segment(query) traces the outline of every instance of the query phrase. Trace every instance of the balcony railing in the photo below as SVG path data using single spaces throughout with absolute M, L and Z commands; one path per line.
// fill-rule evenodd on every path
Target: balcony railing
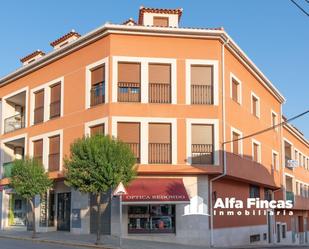
M 51 103 L 50 104 L 50 119 L 57 117 L 61 116 L 60 115 L 61 103 L 60 99 L 59 101 L 55 101 Z
M 285 167 L 289 167 L 289 162 L 291 159 L 291 157 L 285 156 Z
M 171 163 L 171 144 L 169 143 L 149 143 L 149 152 L 148 159 L 149 163 L 154 164 L 167 164 Z
M 192 160 L 192 164 L 213 164 L 214 160 L 213 159 L 213 145 L 211 144 L 192 144 L 191 146 Z
M 49 154 L 48 169 L 49 172 L 58 171 L 59 171 L 60 165 L 60 155 L 59 153 L 55 153 L 53 154 Z
M 2 178 L 7 178 L 11 177 L 12 168 L 13 166 L 13 162 L 5 162 L 7 163 L 3 163 L 3 173 Z
M 105 103 L 105 84 L 103 81 L 102 83 L 94 86 L 93 85 L 90 91 L 91 101 L 91 106 L 94 106 L 100 104 Z
M 18 114 L 11 117 L 5 119 L 4 122 L 4 132 L 6 133 L 14 131 L 25 127 L 25 120 L 24 115 Z
M 149 83 L 149 102 L 152 103 L 171 103 L 171 88 L 170 84 L 156 83 Z
M 209 104 L 207 105 L 213 104 L 213 87 L 209 85 L 202 85 L 192 84 L 191 87 L 191 104 Z
M 44 121 L 44 106 L 40 106 L 42 107 L 38 107 L 34 109 L 34 124 L 40 123 Z
M 293 204 L 295 200 L 295 198 L 294 193 L 290 191 L 286 191 L 286 200 L 288 200 L 292 201 Z
M 134 83 L 118 82 L 118 102 L 140 102 L 140 83 Z
M 126 143 L 130 148 L 136 159 L 136 162 L 139 163 L 140 161 L 140 144 L 138 143 Z

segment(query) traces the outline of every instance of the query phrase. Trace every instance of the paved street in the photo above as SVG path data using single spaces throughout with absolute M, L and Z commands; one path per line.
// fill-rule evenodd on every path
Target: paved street
M 79 247 L 64 246 L 57 244 L 53 244 L 36 242 L 21 240 L 10 239 L 6 239 L 0 238 L 0 249 L 22 249 L 20 248 L 27 249 L 74 249 L 78 248 L 81 249 L 85 249 L 87 248 Z
M 89 248 L 77 246 L 66 246 L 62 245 L 43 242 L 36 242 L 24 240 L 14 239 L 0 238 L 0 249 L 53 249 L 87 249 Z M 172 245 L 170 245 L 166 247 L 161 244 L 162 243 L 157 243 L 158 245 L 156 248 L 153 243 L 152 246 L 148 247 L 149 246 L 143 247 L 149 249 L 147 248 L 155 249 L 153 248 L 168 249 L 172 249 L 175 247 L 169 247 Z M 309 248 L 309 247 L 283 246 L 281 247 L 275 247 L 273 248 L 280 249 L 292 249 Z M 259 247 L 257 248 L 260 249 L 269 249 L 270 247 Z M 182 246 L 181 248 L 185 249 L 186 248 L 190 249 L 191 247 Z M 127 248 L 131 248 L 131 246 L 127 247 L 128 246 L 124 246 L 125 249 Z M 241 247 L 241 249 L 245 249 L 247 248 Z M 253 247 L 251 247 L 247 249 L 252 249 Z M 176 247 L 174 248 L 178 248 L 180 247 Z M 236 249 L 238 248 L 234 248 L 232 249 Z

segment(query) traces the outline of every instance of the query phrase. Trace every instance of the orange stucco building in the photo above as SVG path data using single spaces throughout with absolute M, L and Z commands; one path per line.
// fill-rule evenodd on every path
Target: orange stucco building
M 27 204 L 8 187 L 12 161 L 28 155 L 42 161 L 54 183 L 54 188 L 44 196 L 36 198 L 39 231 L 67 230 L 76 233 L 93 233 L 96 227 L 93 197 L 69 188 L 64 184 L 63 157 L 69 156 L 71 143 L 77 138 L 99 132 L 119 138 L 130 146 L 137 160 L 138 178 L 128 188 L 130 195 L 123 204 L 123 222 L 119 222 L 119 200 L 108 193 L 103 197 L 104 213 L 102 217 L 103 233 L 117 235 L 122 228 L 124 237 L 168 241 L 172 240 L 178 243 L 221 246 L 252 244 L 283 243 L 288 244 L 308 243 L 309 171 L 309 143 L 297 129 L 289 124 L 276 126 L 283 121 L 282 108 L 285 99 L 276 88 L 246 55 L 222 28 L 205 29 L 183 28 L 179 26 L 182 9 L 156 9 L 140 7 L 138 23 L 131 19 L 121 24 L 106 24 L 82 36 L 73 31 L 50 43 L 54 50 L 46 54 L 39 50 L 21 59 L 23 67 L 0 79 L 1 116 L 1 229 L 17 226 L 28 228 L 32 225 L 27 220 Z M 216 199 L 231 197 L 244 201 L 249 197 L 254 198 L 293 201 L 293 215 L 284 215 L 283 210 L 267 209 L 265 215 L 248 216 L 242 215 L 213 215 Z M 210 215 L 184 215 L 186 210 L 196 204 L 196 199 L 205 204 Z M 266 132 L 242 138 L 273 126 L 277 127 Z M 152 191 L 152 197 L 147 201 L 147 189 L 157 189 L 157 193 Z M 269 211 L 280 211 L 278 215 L 271 215 Z

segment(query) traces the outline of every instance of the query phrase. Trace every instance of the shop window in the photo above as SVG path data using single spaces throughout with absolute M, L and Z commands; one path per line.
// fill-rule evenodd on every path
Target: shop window
M 286 237 L 286 225 L 284 224 L 282 224 L 282 238 L 285 239 Z
M 175 205 L 165 204 L 160 204 L 156 205 L 152 205 L 128 206 L 128 233 L 175 233 Z
M 256 235 L 251 235 L 250 238 L 250 243 L 252 243 L 260 241 L 260 234 L 254 234 Z

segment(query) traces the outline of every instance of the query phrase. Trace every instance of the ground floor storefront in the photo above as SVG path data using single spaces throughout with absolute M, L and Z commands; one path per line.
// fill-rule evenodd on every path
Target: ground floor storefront
M 246 183 L 234 182 L 230 180 L 216 183 L 213 187 L 213 191 L 211 194 L 209 176 L 180 176 L 176 177 L 164 176 L 139 177 L 126 187 L 127 194 L 120 200 L 120 196 L 114 196 L 112 191 L 102 194 L 100 225 L 102 234 L 117 237 L 121 236 L 126 239 L 132 239 L 176 243 L 190 245 L 210 246 L 212 241 L 215 246 L 263 245 L 272 244 L 303 244 L 308 243 L 308 212 L 297 212 L 291 217 L 284 215 L 275 216 L 267 215 L 260 217 L 254 216 L 244 217 L 235 216 L 213 217 L 214 223 L 214 228 L 211 232 L 210 197 L 214 203 L 217 198 L 231 196 L 242 198 L 249 194 L 250 185 Z M 65 185 L 63 180 L 54 182 L 53 188 L 44 195 L 35 197 L 36 226 L 39 232 L 65 231 L 80 235 L 95 234 L 97 227 L 97 208 L 95 196 L 81 193 Z M 4 188 L 0 194 L 1 229 L 31 230 L 32 220 L 30 209 L 26 201 L 16 195 L 13 189 Z M 260 198 L 265 198 L 264 193 Z

